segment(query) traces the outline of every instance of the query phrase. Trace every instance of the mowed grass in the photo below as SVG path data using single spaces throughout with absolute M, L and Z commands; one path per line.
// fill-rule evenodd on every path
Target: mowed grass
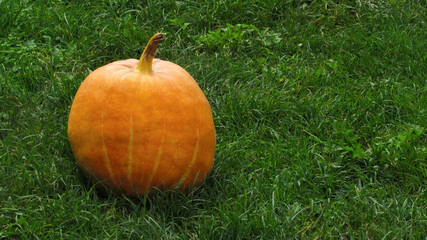
M 314 1 L 165 1 L 25 1 L 3 0 L 0 4 L 0 238 L 17 239 L 425 239 L 427 226 L 426 184 L 427 176 L 427 93 L 427 14 L 425 1 L 334 1 L 330 0 Z M 67 119 L 72 100 L 80 84 L 92 70 L 115 60 L 139 57 L 148 39 L 156 32 L 165 32 L 168 38 L 159 47 L 157 57 L 177 63 L 183 67 L 195 78 L 211 104 L 217 132 L 217 148 L 213 170 L 204 184 L 187 195 L 173 191 L 135 199 L 97 193 L 84 179 L 75 162 L 67 138 Z

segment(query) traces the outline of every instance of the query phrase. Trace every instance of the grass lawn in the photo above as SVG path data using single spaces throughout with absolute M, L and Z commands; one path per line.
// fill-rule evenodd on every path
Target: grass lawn
M 425 0 L 324 0 L 302 1 L 289 0 L 189 1 L 150 1 L 100 0 L 94 1 L 0 0 L 0 238 L 11 239 L 352 239 L 426 239 L 427 219 L 427 5 Z M 85 180 L 75 162 L 67 137 L 68 115 L 73 98 L 80 84 L 90 72 L 103 65 L 119 59 L 139 58 L 147 41 L 156 32 L 165 32 L 168 38 L 160 45 L 156 57 L 182 65 L 195 79 L 211 104 L 217 133 L 217 147 L 214 166 L 204 185 L 186 195 L 179 192 L 158 193 L 149 198 L 142 196 L 136 199 L 97 193 Z

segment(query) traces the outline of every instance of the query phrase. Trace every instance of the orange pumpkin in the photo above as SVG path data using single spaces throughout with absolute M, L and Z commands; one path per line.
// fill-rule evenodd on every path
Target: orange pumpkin
M 171 62 L 153 58 L 158 45 L 165 37 L 159 32 L 150 39 L 139 61 L 135 59 L 117 61 L 96 69 L 83 81 L 75 96 L 70 112 L 68 126 L 68 133 L 70 144 L 78 165 L 87 176 L 129 196 L 148 193 L 154 188 L 176 188 L 185 189 L 202 183 L 212 168 L 216 142 L 215 131 L 211 108 L 205 96 L 193 78 L 181 67 Z

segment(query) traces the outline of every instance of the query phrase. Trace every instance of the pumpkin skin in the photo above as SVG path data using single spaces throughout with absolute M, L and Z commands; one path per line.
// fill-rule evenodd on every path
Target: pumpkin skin
M 201 184 L 212 168 L 216 142 L 216 137 L 211 108 L 204 94 L 193 78 L 182 67 L 170 62 L 152 58 L 152 70 L 148 72 L 137 71 L 139 60 L 131 59 L 113 62 L 97 69 L 87 76 L 79 88 L 73 101 L 70 112 L 68 126 L 69 141 L 78 165 L 84 173 L 96 182 L 102 181 L 104 185 L 130 196 L 149 193 L 153 188 L 179 188 L 184 189 Z

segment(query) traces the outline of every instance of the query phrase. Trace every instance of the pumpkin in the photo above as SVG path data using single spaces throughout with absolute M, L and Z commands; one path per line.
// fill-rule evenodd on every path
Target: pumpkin
M 157 47 L 165 38 L 164 34 L 158 32 L 149 41 L 140 59 L 132 59 L 116 61 L 101 67 L 90 73 L 80 86 L 75 96 L 69 113 L 68 130 L 69 141 L 76 161 L 84 174 L 103 186 L 131 196 L 149 193 L 154 189 L 187 189 L 202 183 L 212 168 L 216 143 L 216 137 L 211 108 L 204 94 L 191 75 L 181 67 L 171 62 L 154 58 Z

